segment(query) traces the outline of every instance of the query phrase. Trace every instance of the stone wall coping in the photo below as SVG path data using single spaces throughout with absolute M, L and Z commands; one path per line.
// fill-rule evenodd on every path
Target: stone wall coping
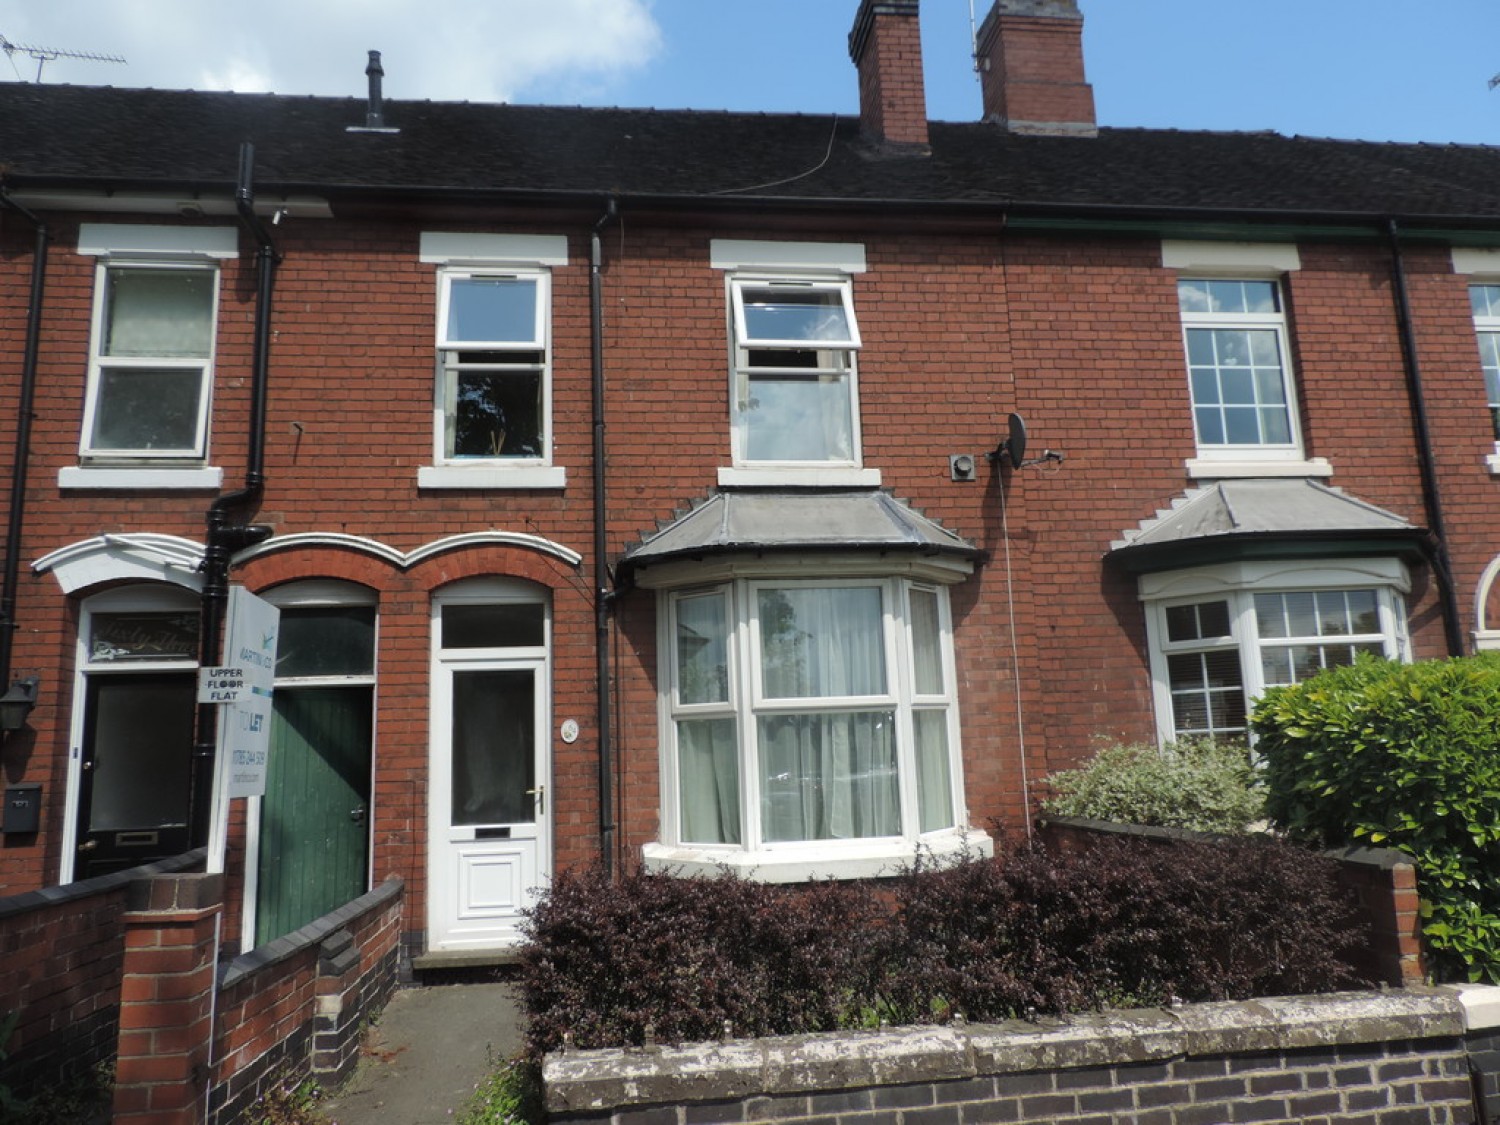
M 1466 1029 L 1470 1031 L 1482 1031 L 1500 1027 L 1500 986 L 1476 984 L 1443 986 L 1455 995 L 1462 1006 Z
M 626 1105 L 680 1104 L 863 1087 L 941 1081 L 993 1074 L 1109 1066 L 1169 1059 L 1463 1036 L 1465 1007 L 1452 988 L 1413 988 L 1187 1005 L 1174 1008 L 1088 1013 L 1035 1021 L 929 1026 L 653 1047 L 558 1052 L 545 1057 L 543 1075 L 549 1112 L 592 1113 Z

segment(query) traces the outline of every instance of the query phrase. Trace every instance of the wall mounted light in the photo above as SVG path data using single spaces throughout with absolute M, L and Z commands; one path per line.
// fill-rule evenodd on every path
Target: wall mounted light
M 35 677 L 28 677 L 15 680 L 0 698 L 0 731 L 10 732 L 22 729 L 28 716 L 36 704 L 39 680 Z

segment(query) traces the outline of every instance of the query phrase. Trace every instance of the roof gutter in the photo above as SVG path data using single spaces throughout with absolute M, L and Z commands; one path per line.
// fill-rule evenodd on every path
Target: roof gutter
M 1398 219 L 1387 219 L 1386 228 L 1390 247 L 1394 305 L 1401 342 L 1411 412 L 1413 435 L 1431 539 L 1429 543 L 1430 563 L 1437 581 L 1449 656 L 1461 656 L 1465 650 L 1457 600 L 1447 547 L 1440 492 L 1420 370 L 1419 356 L 1410 306 Z
M 21 216 L 34 227 L 34 249 L 22 368 L 22 372 L 3 564 L 3 577 L 0 581 L 0 688 L 10 683 L 14 638 L 18 625 L 15 618 L 25 512 L 40 333 L 50 232 L 45 222 L 11 198 L 7 189 L 0 186 L 0 206 Z
M 1492 231 L 1500 230 L 1500 214 L 1433 214 L 1139 204 L 1076 203 L 1012 199 L 956 200 L 879 197 L 852 200 L 834 197 L 611 191 L 617 206 L 680 212 L 685 209 L 779 211 L 871 211 L 984 218 L 1005 212 L 1013 222 L 1095 220 L 1147 222 L 1333 224 L 1366 230 L 1374 226 L 1382 233 L 1388 220 L 1400 223 L 1407 238 L 1422 229 Z M 510 204 L 555 207 L 566 203 L 593 212 L 601 196 L 598 188 L 536 189 L 519 190 L 303 181 L 279 181 L 261 186 L 268 193 L 291 196 L 309 194 L 330 200 L 365 196 L 440 203 Z M 88 186 L 107 194 L 125 191 L 224 191 L 223 181 L 188 180 L 172 181 L 88 177 L 12 177 L 10 182 L 36 189 Z

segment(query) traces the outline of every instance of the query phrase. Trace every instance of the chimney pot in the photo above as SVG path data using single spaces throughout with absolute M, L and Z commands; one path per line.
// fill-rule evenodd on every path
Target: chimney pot
M 929 140 L 920 36 L 919 0 L 862 0 L 849 36 L 849 55 L 859 70 L 861 130 L 868 139 L 893 152 L 927 152 Z
M 1015 133 L 1092 136 L 1098 133 L 1092 89 L 1086 81 L 1082 45 L 1083 18 L 1076 0 L 997 0 L 979 30 L 975 52 L 981 77 L 984 117 Z

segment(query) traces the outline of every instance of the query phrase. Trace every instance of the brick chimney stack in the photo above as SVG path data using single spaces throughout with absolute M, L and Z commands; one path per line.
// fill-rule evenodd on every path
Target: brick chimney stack
M 979 30 L 976 51 L 982 81 L 984 117 L 1015 133 L 1093 136 L 1097 131 L 1092 88 L 1085 80 L 1082 41 L 1083 17 L 1075 0 L 997 0 Z
M 849 37 L 849 53 L 859 72 L 862 132 L 868 139 L 888 149 L 926 151 L 929 142 L 919 24 L 919 0 L 862 0 Z

